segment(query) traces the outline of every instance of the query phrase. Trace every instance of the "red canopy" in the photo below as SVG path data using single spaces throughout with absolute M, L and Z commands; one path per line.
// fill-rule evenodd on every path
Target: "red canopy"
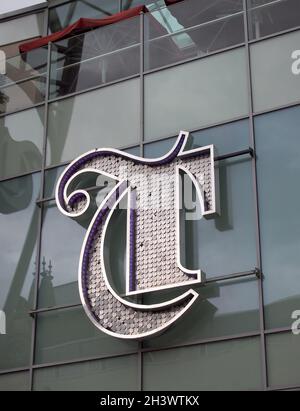
M 38 48 L 42 47 L 46 45 L 50 42 L 53 42 L 64 39 L 73 35 L 90 29 L 108 25 L 136 16 L 143 12 L 145 13 L 149 11 L 145 6 L 139 6 L 101 19 L 97 19 L 81 18 L 77 21 L 71 25 L 62 30 L 47 36 L 24 43 L 19 46 L 20 53 L 24 53 L 32 50 Z

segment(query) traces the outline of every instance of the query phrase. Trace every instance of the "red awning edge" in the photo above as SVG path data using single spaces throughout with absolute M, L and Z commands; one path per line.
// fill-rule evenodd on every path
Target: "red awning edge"
M 53 42 L 64 39 L 82 31 L 86 29 L 90 29 L 108 25 L 133 17 L 138 16 L 139 14 L 148 12 L 147 6 L 137 6 L 137 7 L 124 11 L 118 13 L 101 19 L 97 19 L 81 18 L 71 25 L 62 30 L 41 38 L 21 44 L 19 47 L 20 53 L 25 53 L 38 48 L 48 45 L 49 42 Z

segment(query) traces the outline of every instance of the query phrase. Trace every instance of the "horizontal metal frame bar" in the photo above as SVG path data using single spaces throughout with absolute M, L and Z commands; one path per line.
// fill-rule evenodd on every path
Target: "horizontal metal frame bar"
M 4 182 L 18 178 L 20 178 L 28 176 L 33 174 L 40 173 L 41 171 L 41 169 L 37 169 L 39 170 L 35 170 L 19 174 L 12 176 L 10 176 L 3 178 L 0 179 L 0 183 Z
M 140 43 L 137 43 L 120 49 L 109 52 L 96 56 L 91 57 L 78 62 L 73 63 L 62 67 L 59 67 L 55 70 L 56 72 L 65 70 L 70 68 L 71 67 L 75 67 L 79 65 L 87 63 L 91 61 L 93 61 L 109 56 L 117 54 L 121 54 L 123 51 L 127 51 L 134 48 L 140 49 Z M 55 43 L 52 44 L 56 45 Z
M 141 352 L 146 353 L 163 351 L 193 346 L 215 343 L 230 341 L 249 338 L 260 337 L 260 331 L 252 331 L 254 332 L 236 334 L 225 336 L 213 338 L 200 339 L 184 344 L 172 345 L 163 347 L 151 348 L 141 348 L 136 350 L 102 356 L 98 356 L 86 357 L 68 361 L 62 362 L 57 362 L 40 364 L 36 364 L 33 366 L 35 369 L 53 367 L 92 361 L 97 360 L 115 358 L 135 355 Z M 29 373 L 29 367 L 22 367 L 18 368 L 15 368 L 3 370 L 0 370 L 0 375 L 2 375 L 19 372 L 28 371 Z M 278 331 L 278 328 L 273 330 L 269 330 L 268 334 L 273 334 L 286 333 L 292 331 L 289 329 Z M 279 389 L 298 388 L 298 386 L 294 386 L 288 387 L 274 387 L 270 389 Z
M 256 268 L 253 270 L 248 271 L 230 274 L 221 276 L 217 276 L 211 277 L 204 281 L 202 285 L 205 286 L 205 285 L 214 283 L 219 282 L 227 281 L 231 280 L 240 279 L 247 277 L 256 276 L 254 277 L 259 278 L 261 275 L 260 271 Z M 73 308 L 79 308 L 83 305 L 79 303 L 77 304 L 63 305 L 50 307 L 40 308 L 35 310 L 31 310 L 27 313 L 31 316 L 42 313 L 45 313 L 53 311 L 70 309 Z
M 46 73 L 40 73 L 42 74 L 38 74 L 30 76 L 20 80 L 18 80 L 14 82 L 10 82 L 3 85 L 0 85 L 0 90 L 4 90 L 11 87 L 16 86 L 20 84 L 22 84 L 29 81 L 35 80 L 41 78 L 45 78 Z

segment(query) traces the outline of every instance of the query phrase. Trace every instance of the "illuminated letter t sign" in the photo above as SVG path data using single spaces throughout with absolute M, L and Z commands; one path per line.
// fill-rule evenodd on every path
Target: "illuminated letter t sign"
M 185 149 L 189 133 L 181 132 L 173 148 L 164 157 L 153 159 L 146 159 L 112 149 L 96 149 L 81 156 L 69 165 L 59 179 L 56 189 L 56 199 L 58 207 L 63 214 L 78 219 L 82 218 L 91 205 L 91 198 L 86 190 L 78 189 L 78 182 L 83 178 L 94 178 L 100 175 L 112 178 L 116 184 L 107 195 L 93 217 L 86 234 L 82 248 L 79 265 L 79 289 L 82 302 L 86 313 L 94 325 L 109 335 L 126 339 L 141 339 L 160 333 L 169 327 L 191 307 L 198 295 L 192 288 L 177 297 L 161 303 L 148 305 L 133 301 L 133 297 L 151 291 L 156 291 L 173 287 L 187 286 L 204 282 L 200 270 L 193 271 L 186 268 L 181 264 L 180 253 L 180 205 L 184 189 L 182 182 L 182 174 L 193 182 L 200 203 L 201 213 L 204 217 L 210 217 L 218 213 L 217 188 L 217 181 L 214 164 L 214 149 L 212 145 L 191 150 Z M 124 296 L 119 295 L 112 284 L 104 256 L 106 235 L 114 213 L 125 201 L 127 217 L 126 268 L 125 277 L 126 291 Z

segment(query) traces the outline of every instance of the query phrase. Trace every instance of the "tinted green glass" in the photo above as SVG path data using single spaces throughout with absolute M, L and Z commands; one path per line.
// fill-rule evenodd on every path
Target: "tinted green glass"
M 300 336 L 293 335 L 290 331 L 290 333 L 271 335 L 267 336 L 267 351 L 268 367 L 269 385 L 274 388 L 278 387 L 299 386 L 300 380 L 300 370 L 299 366 L 300 358 Z
M 79 155 L 89 150 L 99 147 L 115 147 L 122 148 L 139 142 L 139 80 L 131 80 L 126 82 L 107 87 L 50 104 L 49 113 L 48 146 L 47 153 L 47 165 L 56 164 L 73 159 Z
M 262 259 L 264 278 L 264 294 L 266 318 L 266 326 L 272 328 L 291 326 L 291 313 L 299 308 L 300 304 L 299 277 L 299 270 L 300 258 L 299 254 L 300 238 L 300 222 L 299 218 L 300 200 L 300 193 L 298 189 L 300 174 L 300 165 L 299 161 L 300 155 L 299 141 L 300 119 L 300 107 L 293 108 L 258 117 L 255 121 L 255 128 L 257 144 L 259 202 L 260 210 L 260 216 L 262 255 Z
M 230 341 L 177 349 L 160 352 L 148 353 L 144 355 L 144 390 L 184 390 L 188 391 L 197 390 L 246 390 L 261 389 L 260 354 L 260 346 L 259 339 L 255 338 Z
M 12 373 L 8 374 L 0 375 L 0 391 L 25 391 L 29 390 L 29 373 L 25 372 L 18 372 L 16 373 Z
M 78 303 L 79 297 L 77 281 L 79 257 L 86 230 L 86 226 L 82 226 L 74 220 L 65 216 L 58 210 L 53 202 L 44 206 L 41 248 L 41 270 L 39 290 L 39 307 L 48 307 Z
M 199 296 L 193 306 L 187 313 L 183 319 L 179 321 L 171 328 L 159 337 L 148 340 L 144 343 L 146 347 L 163 347 L 188 343 L 201 339 L 214 338 L 227 335 L 233 335 L 259 330 L 259 312 L 258 285 L 256 280 L 250 278 L 233 281 L 221 282 L 208 285 L 204 287 L 193 287 Z M 144 303 L 151 303 L 159 301 L 158 297 L 149 296 L 144 298 Z M 179 295 L 180 290 L 177 290 L 167 297 L 174 297 Z M 166 294 L 161 295 L 160 300 L 167 300 Z
M 137 75 L 140 69 L 140 16 L 124 20 L 69 38 L 56 42 L 51 49 L 51 74 L 50 99 L 99 86 L 132 76 Z
M 251 54 L 253 81 L 253 87 L 254 107 L 256 112 L 267 110 L 277 107 L 286 105 L 300 100 L 300 45 L 300 31 L 288 34 L 258 43 L 251 46 Z
M 249 146 L 249 132 L 248 119 L 239 121 L 219 126 L 197 131 L 191 132 L 189 138 L 187 149 L 192 149 L 207 145 L 214 144 L 216 151 L 216 155 L 222 155 L 244 150 L 247 150 Z M 171 138 L 145 145 L 145 157 L 153 158 L 163 156 L 171 149 L 177 138 Z
M 236 118 L 248 114 L 247 74 L 245 49 L 236 50 L 196 61 L 145 76 L 145 135 L 147 140 L 160 137 L 168 137 L 177 133 L 180 129 L 192 130 L 212 124 Z
M 137 357 L 133 356 L 127 356 L 122 358 L 108 359 L 97 361 L 40 369 L 34 372 L 34 390 L 39 391 L 129 391 L 136 391 L 138 386 L 137 377 Z
M 42 162 L 43 132 L 44 112 L 43 108 L 32 109 L 0 118 L 0 179 L 40 169 Z
M 28 312 L 33 308 L 34 292 L 36 246 L 39 210 L 35 203 L 39 193 L 40 175 L 37 174 L 0 183 L 0 250 L 1 272 L 0 303 L 0 308 L 6 315 L 6 334 L 0 336 L 0 369 L 6 369 L 27 366 L 29 362 L 32 327 L 32 320 Z
M 137 343 L 133 342 L 129 342 L 111 337 L 101 331 L 92 324 L 81 307 L 77 308 L 67 309 L 45 313 L 38 315 L 37 330 L 37 339 L 35 361 L 37 363 L 49 363 L 66 361 L 75 359 L 86 358 L 97 356 L 104 356 L 135 351 L 137 347 Z

